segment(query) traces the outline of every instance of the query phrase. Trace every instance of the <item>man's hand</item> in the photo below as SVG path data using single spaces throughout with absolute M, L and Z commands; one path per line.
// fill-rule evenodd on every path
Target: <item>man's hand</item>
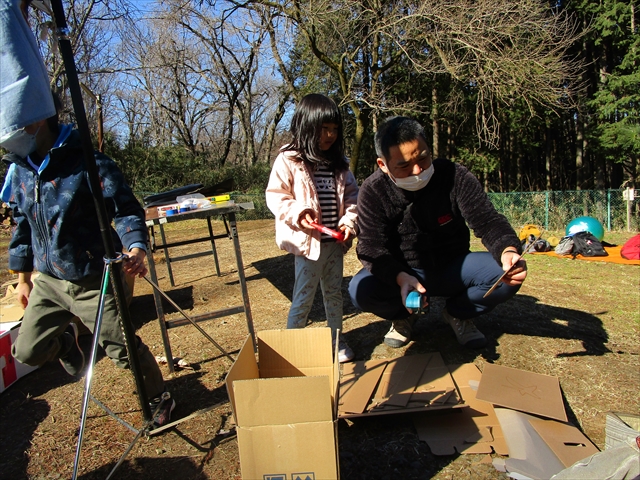
M 15 289 L 15 294 L 18 301 L 22 306 L 22 307 L 26 309 L 31 290 L 33 289 L 33 284 L 31 280 L 31 272 L 18 272 L 18 283 Z
M 523 283 L 527 275 L 527 268 L 526 261 L 521 258 L 520 254 L 511 247 L 504 250 L 501 256 L 502 267 L 505 272 L 509 272 L 503 277 L 503 282 L 508 285 L 513 286 L 519 285 Z
M 426 289 L 424 288 L 416 277 L 412 276 L 405 272 L 401 272 L 397 275 L 396 280 L 397 284 L 400 286 L 401 292 L 402 302 L 404 306 L 406 303 L 406 298 L 408 294 L 412 291 L 418 291 L 422 296 L 424 305 L 421 305 L 421 308 L 425 308 L 428 304 L 426 297 Z M 413 313 L 413 309 L 407 308 L 409 313 Z
M 147 273 L 147 269 L 145 265 L 144 261 L 146 257 L 146 252 L 142 249 L 138 248 L 134 248 L 126 254 L 126 257 L 123 263 L 123 271 L 128 275 L 135 277 L 144 277 Z

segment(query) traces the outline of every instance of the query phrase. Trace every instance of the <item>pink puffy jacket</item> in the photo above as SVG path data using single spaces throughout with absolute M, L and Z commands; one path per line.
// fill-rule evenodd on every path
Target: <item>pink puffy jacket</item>
M 311 260 L 318 260 L 320 253 L 320 231 L 311 232 L 305 231 L 298 221 L 301 213 L 306 210 L 313 210 L 322 224 L 321 211 L 312 173 L 304 162 L 297 160 L 293 152 L 280 152 L 274 162 L 266 192 L 266 201 L 268 207 L 276 217 L 276 243 L 281 249 L 296 255 L 302 255 Z M 354 236 L 358 234 L 356 204 L 358 188 L 355 178 L 349 170 L 336 172 L 336 189 L 338 204 L 339 226 L 345 225 L 351 229 Z M 349 240 L 345 245 L 345 253 L 352 244 Z

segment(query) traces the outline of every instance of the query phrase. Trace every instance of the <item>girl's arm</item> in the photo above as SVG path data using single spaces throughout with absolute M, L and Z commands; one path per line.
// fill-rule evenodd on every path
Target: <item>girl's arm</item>
M 358 233 L 357 218 L 357 208 L 358 186 L 355 178 L 351 171 L 347 171 L 344 177 L 345 184 L 343 201 L 344 207 L 344 214 L 340 220 L 338 225 L 341 230 L 345 230 L 342 227 L 348 228 L 352 231 L 350 236 L 356 236 Z
M 274 163 L 266 190 L 266 202 L 268 207 L 276 218 L 276 222 L 283 222 L 288 225 L 300 229 L 304 228 L 300 223 L 301 215 L 307 211 L 314 215 L 311 205 L 298 201 L 295 196 L 294 175 L 293 168 L 304 168 L 302 165 L 287 159 L 284 153 L 280 153 Z

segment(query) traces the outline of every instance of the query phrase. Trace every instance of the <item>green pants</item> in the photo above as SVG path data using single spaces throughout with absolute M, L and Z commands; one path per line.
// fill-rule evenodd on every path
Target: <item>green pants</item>
M 95 276 L 72 282 L 58 279 L 41 273 L 33 281 L 34 285 L 30 294 L 18 336 L 12 348 L 13 357 L 25 364 L 35 366 L 58 359 L 60 355 L 61 343 L 59 338 L 76 315 L 93 333 L 98 309 L 101 291 L 101 276 Z M 114 295 L 110 286 L 105 299 L 99 342 L 106 354 L 120 368 L 130 368 L 124 334 L 121 328 Z M 136 336 L 138 353 L 145 385 L 149 398 L 153 398 L 164 391 L 164 382 L 156 360 L 145 344 Z

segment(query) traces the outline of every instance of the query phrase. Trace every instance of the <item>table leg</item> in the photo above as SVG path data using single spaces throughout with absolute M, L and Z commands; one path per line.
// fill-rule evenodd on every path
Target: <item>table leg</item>
M 256 346 L 256 341 L 249 298 L 244 271 L 244 268 L 237 229 L 235 213 L 229 213 L 228 216 L 230 227 L 230 235 L 232 240 L 233 240 L 237 265 L 238 271 L 239 281 L 241 288 L 248 330 L 252 338 L 255 350 Z
M 220 277 L 220 270 L 218 258 L 215 243 L 213 230 L 210 215 L 207 219 L 208 226 L 210 238 L 214 260 L 217 276 Z
M 167 266 L 170 283 L 172 287 L 175 287 L 175 284 L 173 276 L 170 257 L 168 248 L 164 247 L 163 248 L 166 262 Z M 161 223 L 159 227 L 161 235 L 162 241 L 163 246 L 167 244 L 166 238 L 163 226 Z
M 174 370 L 173 358 L 169 338 L 165 321 L 165 317 L 162 304 L 162 298 L 159 292 L 154 288 L 152 288 L 154 300 L 160 326 L 169 373 L 173 376 Z M 149 272 L 151 279 L 154 284 L 158 285 L 157 273 L 156 272 L 155 263 L 153 259 L 153 252 L 150 248 L 147 257 L 149 268 Z

